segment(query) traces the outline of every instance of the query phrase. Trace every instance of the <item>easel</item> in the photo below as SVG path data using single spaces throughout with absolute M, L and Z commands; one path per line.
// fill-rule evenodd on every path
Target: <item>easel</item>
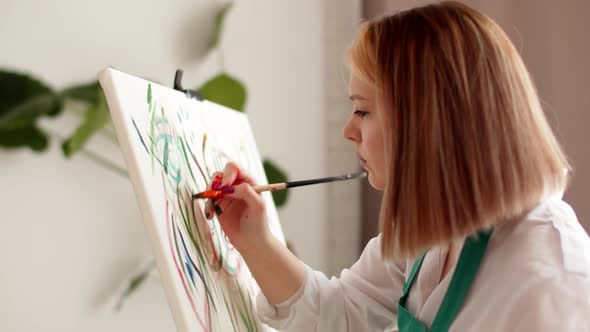
M 189 98 L 194 98 L 198 100 L 198 101 L 202 101 L 205 99 L 202 94 L 195 90 L 185 89 L 183 88 L 181 83 L 183 74 L 183 70 L 179 69 L 175 73 L 173 89 L 185 93 L 185 95 Z

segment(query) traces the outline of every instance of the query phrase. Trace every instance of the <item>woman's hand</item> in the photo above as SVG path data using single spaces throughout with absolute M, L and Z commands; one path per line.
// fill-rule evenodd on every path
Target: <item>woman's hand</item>
M 230 162 L 226 166 L 224 172 L 215 174 L 209 189 L 222 190 L 225 196 L 217 200 L 218 210 L 210 199 L 206 204 L 205 213 L 208 219 L 212 218 L 215 212 L 222 228 L 232 244 L 241 254 L 265 296 L 273 304 L 281 303 L 292 296 L 301 286 L 305 279 L 305 265 L 296 257 L 277 239 L 271 234 L 266 214 L 265 203 L 261 195 L 253 189 L 254 181 L 234 163 Z
M 223 230 L 234 247 L 239 251 L 250 248 L 262 242 L 260 241 L 267 241 L 271 235 L 266 214 L 265 203 L 261 195 L 253 189 L 254 182 L 236 163 L 230 162 L 226 164 L 223 174 L 220 172 L 215 173 L 211 184 L 209 184 L 208 189 L 221 190 L 224 194 L 222 198 L 215 201 L 208 200 L 205 207 L 205 214 L 209 220 L 216 214 L 219 222 Z M 214 203 L 219 207 L 215 208 Z

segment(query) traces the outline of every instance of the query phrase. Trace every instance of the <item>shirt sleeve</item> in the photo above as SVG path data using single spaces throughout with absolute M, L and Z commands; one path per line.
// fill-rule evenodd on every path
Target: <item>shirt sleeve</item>
M 402 294 L 404 279 L 405 263 L 384 262 L 380 250 L 381 237 L 379 236 L 370 240 L 358 261 L 349 269 L 344 269 L 339 278 L 334 277 L 329 279 L 322 273 L 306 266 L 306 275 L 304 284 L 293 296 L 284 302 L 275 306 L 269 303 L 261 292 L 257 297 L 257 309 L 261 321 L 276 329 L 284 331 L 381 331 L 393 321 L 397 319 L 397 303 Z

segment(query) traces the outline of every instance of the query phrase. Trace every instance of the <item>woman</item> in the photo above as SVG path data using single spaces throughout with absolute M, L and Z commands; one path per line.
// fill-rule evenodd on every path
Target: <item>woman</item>
M 505 34 L 491 19 L 458 2 L 443 2 L 422 7 L 363 23 L 349 53 L 351 76 L 349 90 L 354 108 L 343 135 L 352 142 L 373 187 L 384 191 L 380 220 L 380 234 L 369 242 L 357 263 L 332 280 L 311 269 L 294 256 L 270 234 L 265 217 L 263 199 L 251 188 L 252 180 L 234 164 L 228 164 L 216 186 L 229 193 L 218 202 L 223 212 L 218 218 L 227 236 L 244 258 L 262 290 L 258 300 L 259 314 L 265 322 L 282 331 L 590 331 L 590 241 L 570 207 L 560 199 L 567 183 L 568 163 L 545 118 L 535 91 L 523 62 Z M 215 212 L 209 201 L 205 211 L 210 216 Z

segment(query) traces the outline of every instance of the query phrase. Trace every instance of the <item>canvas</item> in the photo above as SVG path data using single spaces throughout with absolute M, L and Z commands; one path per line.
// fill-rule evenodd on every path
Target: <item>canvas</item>
M 205 190 L 214 172 L 222 170 L 229 160 L 239 163 L 259 184 L 267 183 L 262 164 L 248 119 L 246 115 L 213 103 L 189 98 L 181 92 L 108 68 L 99 74 L 99 81 L 104 91 L 144 223 L 151 243 L 157 266 L 172 314 L 179 331 L 266 331 L 271 329 L 258 322 L 255 311 L 254 301 L 259 289 L 240 255 L 226 238 L 216 219 L 208 221 L 203 214 L 205 200 L 193 200 L 191 195 Z M 269 223 L 273 234 L 285 243 L 271 194 L 267 192 L 262 194 L 266 202 Z

